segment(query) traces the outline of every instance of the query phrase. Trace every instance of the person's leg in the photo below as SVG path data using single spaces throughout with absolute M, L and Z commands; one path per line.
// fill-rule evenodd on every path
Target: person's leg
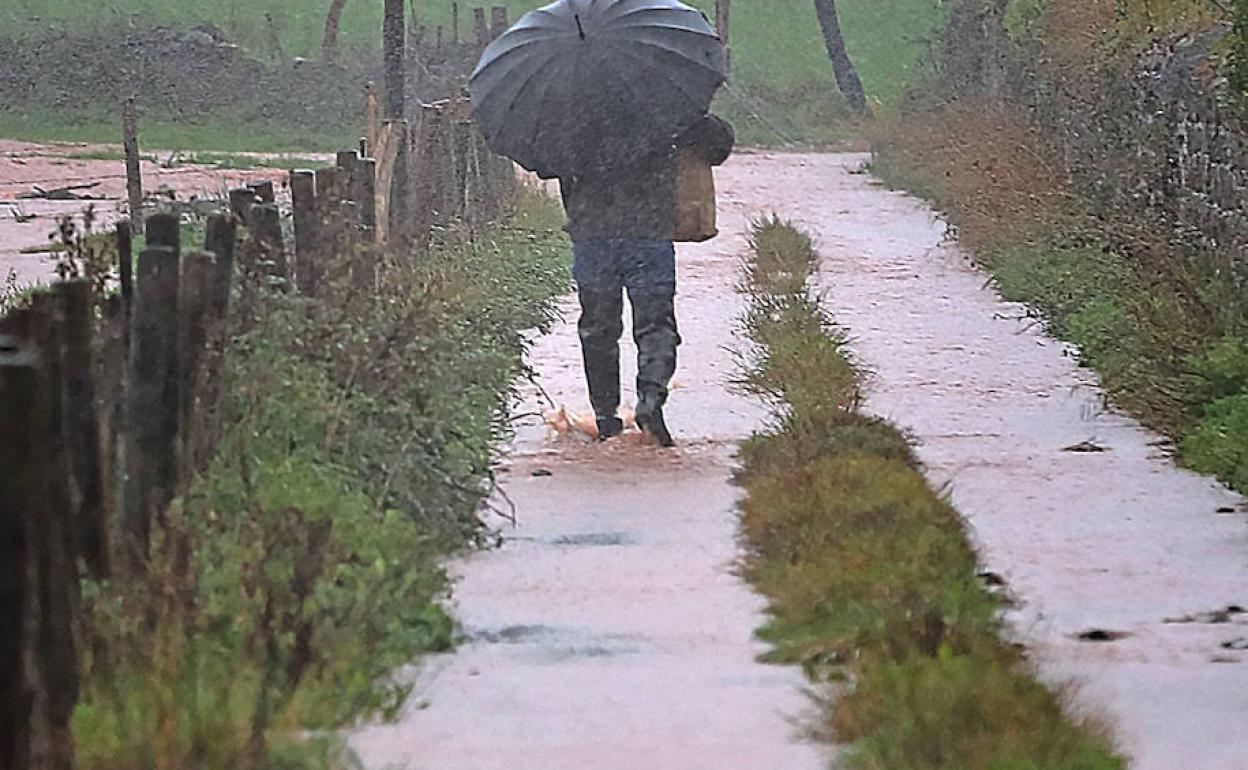
M 676 369 L 678 345 L 682 342 L 678 332 L 674 306 L 676 286 L 674 248 L 670 242 L 654 241 L 638 241 L 631 245 L 630 271 L 624 277 L 633 311 L 633 334 L 638 350 L 637 398 L 637 424 L 652 435 L 664 446 L 671 446 L 673 442 L 663 415 L 663 408 L 668 398 L 670 383 Z
M 619 340 L 623 332 L 623 303 L 622 280 L 608 241 L 584 241 L 574 244 L 574 277 L 577 283 L 581 312 L 578 327 L 590 400 L 595 413 L 600 440 L 619 435 L 623 427 L 617 413 L 620 402 Z

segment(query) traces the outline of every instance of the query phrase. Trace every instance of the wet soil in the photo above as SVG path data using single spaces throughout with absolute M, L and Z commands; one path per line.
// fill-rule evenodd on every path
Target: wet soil
M 56 230 L 58 216 L 71 216 L 80 222 L 87 207 L 94 207 L 97 229 L 111 225 L 125 213 L 126 180 L 124 163 L 120 160 L 91 160 L 74 157 L 105 152 L 116 152 L 116 148 L 71 144 L 46 145 L 0 139 L 0 283 L 4 282 L 12 271 L 20 285 L 49 281 L 55 277 L 56 253 L 33 251 L 50 244 L 49 236 Z M 167 168 L 156 162 L 144 161 L 142 165 L 145 193 L 168 201 L 170 193 L 183 204 L 195 199 L 223 199 L 227 190 L 253 180 L 270 179 L 284 185 L 286 173 L 270 168 L 238 171 L 191 164 Z M 98 196 L 99 200 L 20 200 L 19 196 L 32 192 L 35 187 L 46 190 L 98 182 L 96 187 L 77 191 L 79 195 Z

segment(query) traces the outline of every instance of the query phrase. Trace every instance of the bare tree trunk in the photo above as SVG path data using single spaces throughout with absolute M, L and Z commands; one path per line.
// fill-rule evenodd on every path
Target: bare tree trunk
M 332 0 L 326 19 L 322 50 L 322 59 L 328 63 L 335 63 L 338 51 L 338 41 L 340 22 L 347 0 Z
M 831 61 L 838 86 L 854 111 L 861 115 L 870 114 L 861 80 L 847 52 L 840 26 L 835 0 L 814 0 L 816 9 L 829 57 Z

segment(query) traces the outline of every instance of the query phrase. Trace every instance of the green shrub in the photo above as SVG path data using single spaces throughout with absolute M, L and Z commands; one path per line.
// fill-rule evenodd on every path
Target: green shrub
M 439 563 L 449 552 L 469 545 L 480 530 L 478 506 L 490 489 L 490 443 L 506 434 L 514 379 L 523 373 L 524 331 L 550 323 L 553 297 L 566 286 L 567 249 L 557 204 L 526 196 L 516 217 L 466 245 L 453 235 L 426 254 L 385 265 L 377 294 L 363 296 L 333 282 L 316 302 L 252 287 L 238 298 L 243 323 L 230 342 L 216 455 L 155 529 L 148 576 L 84 585 L 84 686 L 73 722 L 80 766 L 87 770 L 276 768 L 340 770 L 352 766 L 350 755 L 330 731 L 363 719 L 395 717 L 410 689 L 390 673 L 426 652 L 448 649 L 454 625 L 441 606 L 449 589 Z
M 1195 470 L 1216 475 L 1222 481 L 1239 490 L 1248 489 L 1248 392 L 1217 400 L 1209 407 L 1205 416 L 1183 439 L 1181 446 L 1184 463 Z

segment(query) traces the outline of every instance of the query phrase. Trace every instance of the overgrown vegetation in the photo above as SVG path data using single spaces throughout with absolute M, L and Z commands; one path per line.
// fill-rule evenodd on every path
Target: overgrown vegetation
M 84 584 L 84 686 L 73 724 L 80 767 L 92 770 L 131 768 L 339 768 L 353 766 L 349 751 L 327 730 L 398 713 L 409 687 L 391 673 L 421 653 L 449 647 L 454 627 L 439 605 L 448 590 L 439 563 L 447 553 L 471 543 L 481 530 L 480 506 L 490 489 L 490 444 L 508 432 L 507 408 L 526 344 L 520 330 L 545 327 L 552 319 L 552 297 L 564 290 L 567 258 L 557 205 L 526 195 L 514 220 L 465 243 L 452 234 L 428 252 L 388 262 L 376 294 L 354 293 L 344 272 L 324 297 L 310 301 L 251 285 L 236 297 L 242 322 L 229 346 L 221 436 L 215 457 L 156 528 L 150 578 Z
M 761 635 L 775 646 L 772 659 L 802 664 L 815 681 L 830 683 L 836 696 L 828 701 L 827 728 L 836 739 L 850 744 L 844 766 L 873 770 L 1103 770 L 1125 767 L 1094 723 L 1065 715 L 1062 696 L 1037 682 L 1023 653 L 1001 640 L 1000 601 L 976 579 L 976 560 L 958 515 L 924 480 L 905 438 L 894 427 L 859 412 L 860 377 L 845 349 L 845 338 L 805 286 L 816 257 L 810 239 L 774 218 L 756 225 L 745 288 L 750 299 L 744 328 L 760 348 L 742 383 L 776 407 L 776 427 L 742 446 L 743 526 L 749 550 L 744 571 L 770 599 L 772 618 Z

